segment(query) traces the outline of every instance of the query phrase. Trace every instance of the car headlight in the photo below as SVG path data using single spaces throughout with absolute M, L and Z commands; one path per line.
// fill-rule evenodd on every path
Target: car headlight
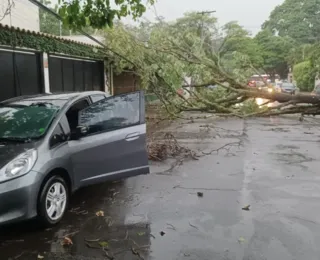
M 14 159 L 5 166 L 1 171 L 0 178 L 0 182 L 4 181 L 24 175 L 28 173 L 33 167 L 37 159 L 37 151 L 33 149 L 25 152 L 21 154 Z

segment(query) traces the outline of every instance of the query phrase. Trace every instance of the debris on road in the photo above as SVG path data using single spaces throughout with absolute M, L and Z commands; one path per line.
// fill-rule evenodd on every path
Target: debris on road
M 38 260 L 43 259 L 44 259 L 44 256 L 43 256 L 39 254 L 38 254 L 37 258 Z
M 161 236 L 164 236 L 165 234 L 164 230 L 163 232 L 162 230 L 160 233 Z
M 175 137 L 170 133 L 166 133 L 162 139 L 158 139 L 156 140 L 152 137 L 148 137 L 147 147 L 149 158 L 149 160 L 156 161 L 163 161 L 169 158 L 173 158 L 177 156 L 190 157 L 194 159 L 195 160 L 197 160 L 197 156 L 195 152 L 188 148 L 180 145 L 179 144 Z
M 242 210 L 249 211 L 250 209 L 250 205 L 247 205 L 243 207 Z
M 203 192 L 197 192 L 197 196 L 199 197 L 203 197 L 204 193 L 203 195 Z
M 176 230 L 176 229 L 172 224 L 168 223 L 166 224 L 169 226 L 168 229 Z
M 189 222 L 189 225 L 194 228 L 198 230 L 200 229 L 198 227 L 194 225 Z
M 101 217 L 105 216 L 104 215 L 104 211 L 103 211 L 99 210 L 101 211 L 96 212 L 96 216 Z
M 238 241 L 240 244 L 246 242 L 245 238 L 241 236 L 238 238 Z
M 64 246 L 66 246 L 73 245 L 73 244 L 72 240 L 68 237 L 64 237 L 62 241 L 61 240 L 61 245 Z

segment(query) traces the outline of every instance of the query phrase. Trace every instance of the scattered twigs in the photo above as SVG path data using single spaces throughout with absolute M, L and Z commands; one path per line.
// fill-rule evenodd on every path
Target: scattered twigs
M 169 170 L 169 171 L 181 163 L 181 158 L 184 157 L 190 157 L 195 160 L 197 160 L 197 155 L 193 151 L 186 147 L 180 145 L 174 136 L 170 133 L 165 133 L 164 138 L 160 140 L 156 140 L 151 137 L 148 141 L 147 146 L 148 153 L 149 157 L 150 160 L 157 161 L 161 161 L 165 160 L 169 158 L 173 158 L 179 156 L 180 156 L 180 159 L 176 161 L 176 162 Z
M 239 146 L 237 147 L 241 146 L 241 142 L 240 141 L 238 142 L 234 142 L 223 145 L 223 146 L 216 149 L 214 149 L 209 152 L 201 152 L 205 155 L 210 155 L 215 152 L 217 152 L 217 153 L 221 150 L 227 150 L 229 152 L 231 148 L 231 147 L 235 146 Z

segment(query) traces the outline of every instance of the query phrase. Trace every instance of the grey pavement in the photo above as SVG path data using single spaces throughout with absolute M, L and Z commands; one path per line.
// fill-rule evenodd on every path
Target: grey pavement
M 18 224 L 0 229 L 0 259 L 37 259 L 38 254 L 46 259 L 112 259 L 150 259 L 169 260 L 173 259 L 226 260 L 253 260 L 320 259 L 320 222 L 319 218 L 320 208 L 320 120 L 312 118 L 299 122 L 296 118 L 262 118 L 245 120 L 213 118 L 179 122 L 173 124 L 165 130 L 173 133 L 178 139 L 180 144 L 186 145 L 202 157 L 197 160 L 187 159 L 169 172 L 174 159 L 163 163 L 151 163 L 152 174 L 128 179 L 123 181 L 92 186 L 79 191 L 73 196 L 70 211 L 60 225 L 48 230 L 38 230 L 34 222 Z M 61 242 L 66 235 L 72 239 L 73 246 L 62 247 Z M 104 212 L 104 217 L 98 217 L 94 214 L 100 210 Z M 247 205 L 251 205 L 249 211 L 241 209 Z

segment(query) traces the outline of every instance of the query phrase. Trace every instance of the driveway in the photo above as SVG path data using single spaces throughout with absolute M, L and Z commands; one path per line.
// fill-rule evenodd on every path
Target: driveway
M 6 227 L 0 231 L 0 245 L 1 259 L 51 259 L 113 259 L 157 259 L 161 260 L 178 259 L 220 260 L 233 259 L 256 260 L 319 259 L 320 229 L 319 221 L 320 205 L 320 144 L 319 121 L 307 119 L 301 123 L 295 118 L 236 120 L 202 119 L 175 123 L 166 130 L 171 132 L 178 138 L 180 143 L 188 146 L 201 156 L 198 161 L 190 159 L 151 164 L 152 174 L 133 178 L 124 181 L 94 186 L 81 190 L 74 196 L 69 213 L 59 226 L 44 231 L 36 229 L 36 223 L 32 222 Z M 72 240 L 72 245 L 62 246 L 61 243 L 66 235 Z

